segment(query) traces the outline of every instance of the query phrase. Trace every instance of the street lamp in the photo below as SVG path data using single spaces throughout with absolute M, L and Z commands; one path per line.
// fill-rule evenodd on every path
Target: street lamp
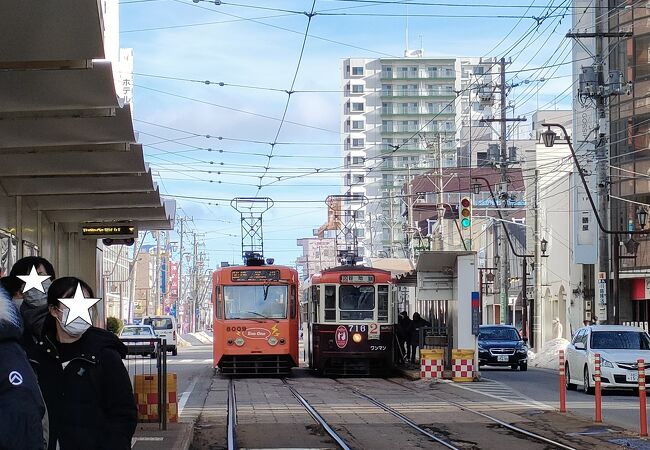
M 648 216 L 648 212 L 646 208 L 645 207 L 641 207 L 637 209 L 637 219 L 641 229 L 644 229 L 647 223 Z
M 542 137 L 545 147 L 553 147 L 555 140 L 557 136 L 555 132 L 554 132 L 550 129 L 549 125 L 547 129 L 545 132 L 541 133 Z
M 543 238 L 540 243 L 540 248 L 543 255 L 544 256 L 546 256 L 547 246 L 548 246 L 548 242 L 547 240 Z
M 473 193 L 477 195 L 480 194 L 480 190 L 481 186 L 479 183 L 473 183 L 472 185 Z

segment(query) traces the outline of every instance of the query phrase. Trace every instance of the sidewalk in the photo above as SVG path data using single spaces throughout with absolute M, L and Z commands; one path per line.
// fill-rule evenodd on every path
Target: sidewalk
M 194 423 L 169 423 L 166 430 L 160 430 L 159 424 L 155 423 L 139 423 L 136 429 L 132 442 L 132 449 L 137 450 L 188 450 L 192 442 Z

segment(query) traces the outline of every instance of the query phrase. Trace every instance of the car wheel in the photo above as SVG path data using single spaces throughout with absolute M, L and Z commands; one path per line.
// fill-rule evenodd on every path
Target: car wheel
M 527 362 L 525 363 L 521 363 L 519 366 L 520 371 L 527 371 Z
M 150 354 L 150 358 L 153 359 L 157 358 L 156 357 L 156 353 L 154 352 L 153 352 Z
M 576 384 L 570 382 L 570 371 L 568 363 L 566 364 L 565 365 L 565 385 L 567 390 L 576 390 L 577 387 Z
M 516 371 L 518 367 L 518 365 L 512 365 L 510 366 L 511 370 Z
M 593 393 L 593 389 L 590 385 L 590 376 L 589 371 L 587 366 L 586 365 L 584 370 L 583 385 L 583 392 L 586 394 L 591 394 Z
M 177 356 L 177 349 L 175 346 L 171 351 L 173 356 Z

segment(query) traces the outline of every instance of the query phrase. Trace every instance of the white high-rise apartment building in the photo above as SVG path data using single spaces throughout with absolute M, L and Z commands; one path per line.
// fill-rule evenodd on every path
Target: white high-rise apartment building
M 474 140 L 496 138 L 490 128 L 479 120 L 484 117 L 491 117 L 496 110 L 490 98 L 493 83 L 498 81 L 499 68 L 495 59 L 449 57 L 441 58 L 397 58 L 365 59 L 348 58 L 342 61 L 342 85 L 343 97 L 341 126 L 343 138 L 344 178 L 344 194 L 367 196 L 369 203 L 356 211 L 360 204 L 343 205 L 342 218 L 356 216 L 356 234 L 358 239 L 360 257 L 406 257 L 404 233 L 410 230 L 401 213 L 407 199 L 402 194 L 402 189 L 409 176 L 420 175 L 440 166 L 451 167 L 470 165 L 459 157 L 460 141 L 468 139 L 470 126 Z M 479 102 L 479 91 L 483 100 Z

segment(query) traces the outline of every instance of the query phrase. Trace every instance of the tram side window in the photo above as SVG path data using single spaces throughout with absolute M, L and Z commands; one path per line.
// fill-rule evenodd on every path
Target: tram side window
M 296 294 L 296 288 L 295 286 L 291 286 L 290 295 L 290 318 L 295 320 L 296 316 L 297 303 Z
M 332 285 L 326 285 L 325 288 L 325 318 L 324 316 L 325 321 L 336 321 L 336 286 Z
M 389 302 L 389 293 L 388 286 L 384 285 L 380 285 L 378 288 L 378 322 L 388 322 Z
M 223 301 L 221 293 L 221 286 L 217 286 L 215 291 L 216 305 L 215 304 L 216 310 L 216 318 L 220 320 L 224 319 L 223 318 Z
M 317 286 L 312 286 L 312 309 L 313 317 L 312 322 L 317 324 L 318 320 L 318 314 L 320 298 L 320 286 L 316 285 Z

